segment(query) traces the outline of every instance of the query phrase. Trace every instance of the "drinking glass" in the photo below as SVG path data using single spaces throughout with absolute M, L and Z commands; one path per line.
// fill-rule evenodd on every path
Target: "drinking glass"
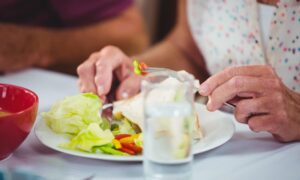
M 143 162 L 145 178 L 150 179 L 166 180 L 168 179 L 173 180 L 182 179 L 186 180 L 192 178 L 192 163 L 193 159 L 192 146 L 192 134 L 193 118 L 195 118 L 194 103 L 193 80 L 189 77 L 180 77 L 182 78 L 171 77 L 166 73 L 154 73 L 146 76 L 142 82 L 144 121 L 144 158 Z

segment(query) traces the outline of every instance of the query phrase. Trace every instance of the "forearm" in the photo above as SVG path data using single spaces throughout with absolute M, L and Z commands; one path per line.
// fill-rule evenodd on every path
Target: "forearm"
M 138 59 L 143 62 L 144 62 L 150 66 L 159 67 L 164 67 L 176 70 L 181 70 L 183 69 L 192 73 L 193 73 L 197 72 L 188 58 L 169 40 L 166 40 L 156 45 L 142 54 L 141 54 L 134 57 Z
M 42 55 L 48 54 L 47 49 L 44 44 L 49 42 L 48 35 L 46 35 L 42 29 L 38 28 L 22 27 L 10 24 L 0 24 L 0 71 L 9 71 L 18 69 L 35 64 L 36 61 L 40 60 L 41 63 L 48 61 L 47 57 Z
M 106 45 L 110 44 L 118 46 L 128 54 L 138 53 L 148 46 L 148 38 L 145 32 L 143 23 L 135 7 L 131 7 L 119 16 L 93 25 L 79 28 L 59 29 L 55 29 L 35 27 L 20 26 L 11 24 L 0 24 L 0 66 L 1 64 L 0 71 L 8 71 L 22 68 L 33 65 L 45 67 L 61 65 L 67 67 L 72 66 L 76 67 L 91 54 L 91 53 L 100 49 Z
M 155 67 L 164 67 L 176 70 L 179 70 L 183 68 L 183 66 L 189 66 L 189 64 L 187 60 L 170 41 L 165 40 L 157 44 L 143 53 L 133 56 L 132 60 L 133 59 L 137 59 L 142 62 L 145 62 L 147 65 Z
M 142 61 L 144 61 L 151 66 L 165 67 L 170 68 L 176 70 L 185 70 L 193 74 L 202 81 L 208 77 L 208 72 L 207 74 L 205 62 L 200 52 L 193 39 L 187 22 L 186 11 L 186 0 L 179 0 L 177 22 L 175 27 L 168 37 L 163 41 L 152 48 L 143 54 L 135 56 Z
M 191 54 L 186 54 L 189 52 L 186 52 L 170 40 L 166 40 L 158 44 L 144 53 L 136 56 L 133 58 L 135 58 L 143 62 L 144 62 L 150 66 L 159 67 L 164 67 L 169 68 L 175 70 L 184 70 L 195 75 L 195 77 L 196 77 L 202 81 L 204 81 L 208 76 L 205 66 L 202 62 L 203 61 L 201 56 L 196 56 L 199 58 L 197 59 L 193 59 L 196 57 Z
M 106 22 L 102 22 L 95 26 L 90 26 L 82 28 L 74 29 L 68 29 L 57 31 L 53 33 L 54 37 L 52 38 L 50 50 L 51 50 L 52 59 L 64 60 L 67 63 L 71 63 L 75 61 L 76 63 L 80 63 L 88 57 L 91 53 L 99 50 L 107 45 L 114 45 L 119 47 L 128 54 L 130 55 L 138 53 L 144 50 L 149 44 L 149 40 L 145 30 L 143 22 L 141 18 L 137 13 L 137 8 L 131 8 L 125 12 L 121 17 L 107 20 Z

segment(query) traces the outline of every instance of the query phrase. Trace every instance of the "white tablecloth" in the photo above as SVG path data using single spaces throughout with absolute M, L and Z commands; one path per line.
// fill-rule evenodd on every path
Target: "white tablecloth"
M 300 143 L 294 143 L 284 144 L 277 142 L 267 133 L 254 133 L 249 130 L 247 126 L 236 123 L 236 132 L 231 140 L 219 147 L 210 151 L 196 155 L 193 167 L 194 179 L 215 180 L 225 179 L 232 180 L 254 180 L 252 179 L 293 180 L 300 179 Z M 20 171 L 33 172 L 37 173 L 50 179 L 83 179 L 93 175 L 94 179 L 143 179 L 143 172 L 142 163 L 115 162 L 89 159 L 73 156 L 54 151 L 46 147 L 40 143 L 32 131 L 26 140 L 14 153 L 9 159 L 2 161 L 0 167 L 16 169 Z M 40 98 L 39 112 L 47 111 L 54 102 L 69 95 L 73 95 L 79 92 L 77 86 L 77 78 L 66 75 L 33 68 L 18 72 L 0 76 L 0 83 L 8 83 L 22 86 L 30 89 L 36 92 Z

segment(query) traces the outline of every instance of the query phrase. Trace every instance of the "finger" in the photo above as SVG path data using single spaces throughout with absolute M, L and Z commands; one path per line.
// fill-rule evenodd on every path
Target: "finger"
M 110 65 L 112 64 L 106 63 L 103 59 L 99 59 L 96 63 L 96 73 L 93 81 L 96 87 L 97 94 L 100 96 L 104 96 L 108 94 L 108 93 L 111 89 L 113 77 L 113 67 Z M 111 59 L 110 62 L 115 61 L 114 59 Z
M 99 97 L 101 98 L 100 99 L 102 100 L 103 104 L 105 103 L 109 103 L 107 101 L 107 97 L 103 95 Z
M 96 85 L 98 95 L 103 96 L 103 95 L 107 95 L 111 90 L 112 83 L 113 79 L 113 73 L 116 73 L 119 80 L 122 81 L 123 79 L 121 78 L 127 77 L 128 72 L 128 68 L 126 64 L 130 64 L 131 61 L 129 59 L 122 51 L 115 47 L 111 46 L 108 46 L 102 49 L 100 53 L 101 55 L 101 59 L 99 59 L 96 63 L 96 73 L 94 81 L 97 86 Z
M 101 63 L 105 64 L 106 63 L 110 65 L 114 70 L 116 69 L 123 63 L 124 59 L 126 59 L 127 56 L 118 48 L 114 46 L 106 46 L 100 51 L 100 55 L 105 58 Z
M 132 75 L 130 76 L 122 82 L 117 90 L 116 95 L 117 99 L 125 99 L 131 97 L 136 94 L 140 91 L 140 85 L 141 79 L 140 77 L 135 75 Z
M 274 138 L 280 142 L 286 143 L 284 142 L 290 142 L 294 140 L 295 140 L 295 139 L 281 135 L 282 134 L 272 134 Z
M 234 113 L 236 120 L 241 123 L 247 123 L 249 119 L 250 118 L 256 115 L 268 114 L 268 113 L 270 110 L 270 101 L 269 99 L 265 97 L 260 97 L 262 98 L 247 99 L 239 101 L 236 106 Z
M 271 132 L 273 131 L 275 126 L 276 126 L 272 121 L 272 116 L 270 115 L 260 115 L 258 116 L 254 116 L 249 119 L 248 124 L 249 127 L 252 131 L 257 132 L 266 131 Z
M 255 98 L 257 94 L 252 92 L 240 92 L 242 93 L 238 93 L 237 96 L 241 98 Z
M 134 74 L 134 70 L 132 65 L 131 64 L 131 60 L 130 60 L 126 58 L 124 58 L 124 62 L 128 62 L 126 63 L 124 63 L 119 66 L 116 71 L 116 75 L 119 80 L 122 81 L 126 79 L 131 75 Z
M 254 93 L 259 94 L 265 91 L 266 91 L 266 87 L 269 83 L 269 79 L 261 79 L 256 77 L 248 76 L 236 76 L 231 79 L 218 87 L 213 91 L 210 97 L 210 100 L 207 105 L 207 108 L 212 111 L 216 110 L 221 107 L 224 103 L 232 99 L 241 93 L 247 93 L 251 92 Z
M 214 90 L 216 88 L 225 82 L 229 80 L 235 76 L 245 76 L 264 77 L 270 77 L 274 76 L 275 73 L 271 66 L 267 65 L 250 65 L 248 66 L 230 67 L 216 74 L 207 79 L 206 81 L 201 84 L 199 92 L 201 95 L 206 96 L 210 95 Z
M 241 97 L 238 95 L 236 96 L 232 99 L 226 102 L 228 103 L 236 106 L 236 104 L 242 100 L 248 99 L 252 99 L 255 97 Z
M 77 68 L 77 71 L 79 78 L 78 82 L 80 89 L 81 92 L 91 92 L 96 93 L 96 87 L 94 81 L 95 70 L 95 66 L 94 64 L 97 60 L 99 58 L 99 54 L 95 53 L 91 55 L 87 61 L 86 61 Z

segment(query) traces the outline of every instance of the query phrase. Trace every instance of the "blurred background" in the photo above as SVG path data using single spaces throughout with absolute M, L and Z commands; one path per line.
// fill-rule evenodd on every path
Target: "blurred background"
M 163 39 L 173 27 L 176 20 L 176 12 L 177 0 L 117 0 L 113 1 L 109 0 L 92 0 L 88 1 L 80 0 L 70 0 L 66 1 L 50 0 L 45 1 L 35 0 L 1 0 L 0 5 L 0 74 L 5 73 L 12 72 L 32 67 L 37 67 L 75 75 L 77 75 L 76 69 L 82 63 L 94 52 L 98 52 L 104 47 L 108 45 L 113 45 L 118 47 L 129 56 L 135 55 L 140 53 L 153 44 Z M 132 2 L 136 3 L 141 13 L 133 6 Z M 125 28 L 121 32 L 120 28 Z M 143 19 L 139 18 L 141 14 Z
M 138 5 L 140 8 L 145 20 L 149 34 L 151 38 L 151 44 L 155 43 L 159 41 L 164 38 L 174 25 L 175 23 L 176 17 L 176 13 L 177 1 L 179 0 L 135 0 Z

